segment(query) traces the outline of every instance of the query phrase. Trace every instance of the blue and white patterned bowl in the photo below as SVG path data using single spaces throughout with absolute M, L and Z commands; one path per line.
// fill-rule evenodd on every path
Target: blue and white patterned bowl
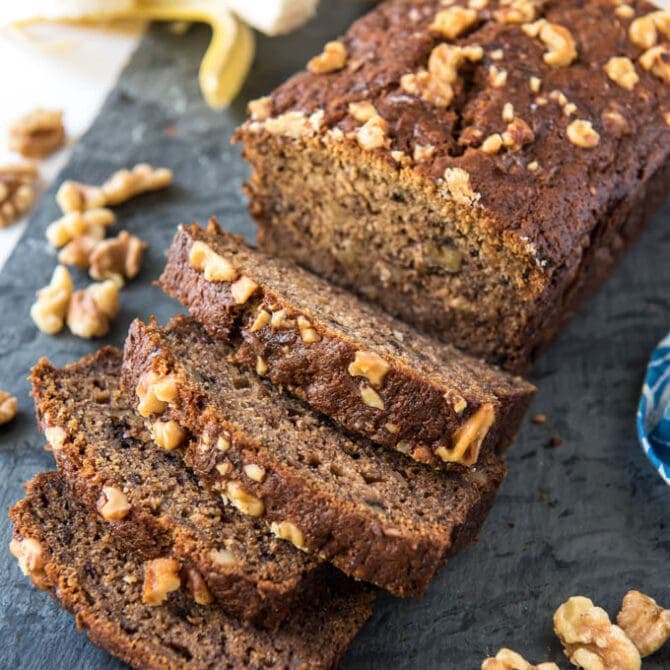
M 670 485 L 670 333 L 659 344 L 652 354 L 647 371 L 637 414 L 637 432 L 640 443 L 648 458 L 666 483 Z

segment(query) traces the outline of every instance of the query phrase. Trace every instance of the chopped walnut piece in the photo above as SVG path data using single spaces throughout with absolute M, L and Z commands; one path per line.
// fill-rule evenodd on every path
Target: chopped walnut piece
M 652 47 L 646 51 L 640 56 L 639 60 L 641 67 L 666 83 L 670 83 L 670 49 L 666 44 Z
M 529 80 L 529 85 L 531 92 L 535 93 L 539 93 L 541 89 L 542 85 L 542 79 L 536 76 L 531 76 Z
M 237 305 L 238 304 L 245 304 L 257 289 L 258 288 L 258 284 L 245 275 L 241 275 L 236 281 L 232 283 L 230 288 L 231 294 Z
M 112 238 L 99 242 L 92 251 L 89 258 L 89 272 L 91 277 L 98 280 L 115 279 L 116 283 L 123 284 L 123 279 L 132 279 L 139 273 L 145 249 L 149 246 L 139 238 L 125 231 L 121 231 L 116 238 Z
M 536 17 L 537 4 L 536 0 L 501 0 L 500 7 L 493 15 L 496 21 L 500 23 L 515 24 L 521 24 L 534 21 Z
M 309 71 L 315 74 L 325 74 L 334 72 L 341 69 L 345 66 L 348 55 L 346 47 L 342 42 L 336 41 L 332 41 L 325 44 L 322 53 L 312 58 L 308 63 L 307 67 Z
M 56 196 L 56 200 L 63 213 L 78 212 L 104 207 L 106 203 L 106 197 L 101 187 L 69 180 L 62 183 L 57 192 Z
M 374 115 L 361 126 L 356 132 L 356 139 L 360 147 L 368 151 L 383 147 L 387 144 L 387 134 L 388 127 L 385 120 L 380 115 Z
M 62 247 L 77 237 L 86 236 L 99 240 L 103 239 L 105 235 L 105 228 L 113 224 L 117 218 L 110 209 L 99 208 L 81 212 L 72 212 L 51 223 L 46 229 L 46 237 L 53 246 L 57 248 Z
M 203 272 L 204 278 L 208 281 L 217 281 L 233 282 L 238 278 L 239 274 L 230 260 L 216 253 L 206 244 L 200 241 L 195 241 L 191 247 L 189 254 L 189 264 L 197 271 Z
M 287 314 L 285 309 L 281 309 L 273 312 L 271 317 L 270 324 L 272 330 L 276 330 L 280 329 L 286 320 Z
M 46 428 L 44 432 L 46 438 L 49 445 L 53 451 L 57 451 L 63 448 L 67 437 L 65 430 L 61 427 L 56 425 L 51 425 Z
M 310 320 L 300 314 L 297 319 L 297 324 L 302 340 L 307 344 L 312 344 L 320 341 L 321 337 L 313 327 Z
M 348 371 L 351 376 L 360 376 L 365 378 L 373 387 L 380 387 L 383 383 L 385 377 L 391 366 L 380 356 L 374 352 L 364 351 L 356 351 L 354 361 L 349 364 Z
M 177 590 L 181 587 L 180 570 L 181 567 L 179 561 L 173 558 L 156 558 L 145 563 L 144 570 L 144 579 L 142 595 L 142 602 L 147 605 L 154 606 L 162 605 L 168 597 L 169 593 Z
M 49 285 L 37 291 L 37 301 L 32 305 L 30 313 L 32 320 L 42 332 L 53 335 L 62 330 L 74 288 L 70 273 L 64 266 L 58 265 L 54 271 Z
M 30 577 L 37 588 L 43 590 L 48 587 L 45 571 L 46 561 L 44 549 L 38 540 L 29 537 L 19 538 L 14 537 L 11 541 L 9 546 L 10 552 L 17 560 L 20 568 L 23 574 Z
M 363 101 L 361 102 L 351 102 L 348 106 L 348 112 L 357 122 L 364 123 L 378 115 L 377 111 L 373 104 L 369 102 Z
M 429 28 L 433 32 L 446 39 L 452 40 L 460 36 L 477 22 L 478 16 L 477 11 L 459 6 L 455 6 L 440 10 L 436 14 Z
M 617 668 L 617 670 L 639 670 L 641 663 L 640 655 L 637 649 L 621 628 L 611 623 L 608 615 L 603 609 L 596 607 L 590 599 L 580 596 L 570 598 L 557 609 L 554 615 L 554 629 L 564 647 L 565 654 L 574 665 L 590 670 L 604 670 L 610 668 Z
M 636 72 L 633 62 L 628 57 L 611 57 L 604 67 L 604 69 L 609 78 L 618 85 L 627 90 L 631 91 L 639 81 L 639 77 Z
M 272 521 L 270 529 L 273 534 L 282 539 L 290 541 L 295 546 L 300 549 L 304 549 L 304 535 L 301 529 L 293 523 L 289 521 L 283 521 L 279 523 L 273 522 Z
M 431 159 L 435 152 L 435 147 L 432 145 L 422 145 L 418 144 L 414 146 L 413 155 L 413 159 L 417 162 L 421 162 Z
M 494 658 L 485 659 L 482 664 L 481 670 L 559 670 L 558 666 L 552 662 L 547 662 L 536 665 L 532 665 L 519 654 L 507 648 L 501 648 Z
M 186 438 L 187 434 L 186 430 L 181 427 L 178 422 L 171 420 L 164 421 L 160 420 L 155 420 L 150 426 L 150 432 L 155 443 L 160 447 L 168 451 L 172 451 L 181 445 Z
M 502 139 L 504 146 L 514 151 L 517 151 L 527 144 L 531 143 L 536 139 L 533 131 L 530 127 L 524 120 L 517 117 L 510 123 L 502 134 Z
M 16 151 L 28 158 L 41 159 L 51 154 L 62 146 L 65 141 L 65 131 L 62 120 L 62 111 L 52 110 L 36 109 L 11 124 L 9 131 L 9 146 L 12 151 Z
M 384 402 L 380 396 L 370 385 L 365 384 L 360 387 L 360 393 L 364 404 L 369 407 L 381 410 L 384 410 Z
M 237 481 L 229 481 L 226 486 L 226 494 L 231 504 L 243 513 L 255 517 L 259 517 L 264 513 L 265 509 L 264 501 L 250 493 Z
M 0 167 L 0 229 L 8 226 L 29 211 L 34 201 L 35 195 L 35 183 L 37 179 L 37 170 L 33 165 L 25 164 L 21 165 L 6 165 Z
M 126 495 L 119 488 L 112 486 L 103 486 L 101 495 L 96 506 L 98 512 L 105 521 L 118 521 L 124 519 L 130 512 L 131 506 Z
M 92 284 L 84 290 L 76 291 L 71 298 L 67 314 L 67 324 L 72 333 L 80 337 L 87 339 L 104 336 L 110 331 L 111 321 L 118 314 L 119 306 L 119 287 L 112 279 L 101 283 Z
M 503 145 L 503 141 L 502 136 L 498 133 L 494 133 L 486 138 L 481 145 L 481 149 L 484 153 L 491 154 L 497 154 L 501 149 Z
M 119 170 L 103 183 L 102 190 L 105 196 L 107 205 L 117 205 L 137 195 L 147 192 L 163 189 L 172 183 L 173 177 L 172 171 L 166 168 L 155 168 L 147 163 L 137 164 L 132 170 Z
M 200 605 L 209 605 L 215 601 L 205 581 L 200 573 L 196 569 L 191 566 L 186 566 L 184 569 L 186 580 L 186 588 L 191 594 L 195 602 Z
M 670 11 L 659 10 L 637 18 L 631 22 L 628 33 L 629 38 L 634 45 L 646 51 L 658 43 L 658 32 L 661 32 L 666 38 L 670 38 Z
M 168 404 L 175 402 L 178 396 L 179 390 L 177 379 L 172 375 L 160 375 L 152 371 L 150 371 L 141 375 L 136 388 L 136 393 L 138 400 L 137 410 L 140 416 L 144 417 L 164 412 Z
M 631 130 L 630 126 L 623 113 L 623 108 L 621 108 L 615 103 L 611 103 L 601 114 L 601 121 L 606 132 L 611 135 L 617 138 L 630 134 Z
M 565 67 L 570 65 L 574 61 L 577 56 L 577 51 L 574 39 L 568 29 L 558 24 L 548 22 L 546 19 L 540 19 L 534 23 L 523 25 L 524 32 L 531 37 L 538 37 L 548 50 L 543 57 L 544 62 L 548 65 L 554 67 Z
M 267 363 L 263 357 L 257 355 L 256 364 L 256 373 L 260 376 L 266 375 L 268 371 L 268 367 Z
M 248 113 L 253 121 L 264 121 L 272 116 L 273 108 L 273 102 L 271 96 L 266 96 L 250 101 L 247 106 Z
M 216 564 L 222 566 L 227 566 L 234 565 L 236 561 L 234 554 L 230 550 L 226 549 L 221 549 L 217 550 L 211 550 L 209 555 L 212 561 Z
M 87 235 L 76 238 L 66 244 L 60 251 L 57 258 L 62 265 L 74 266 L 80 269 L 88 269 L 90 265 L 90 257 L 93 251 L 102 241 Z
M 635 17 L 635 9 L 631 6 L 627 4 L 621 4 L 615 8 L 614 12 L 616 16 L 622 19 L 629 19 Z
M 642 658 L 654 653 L 662 647 L 670 637 L 670 611 L 658 605 L 654 599 L 636 590 L 630 590 L 624 597 L 621 610 L 617 616 L 617 624 L 624 632 L 637 648 Z
M 567 136 L 570 142 L 576 146 L 589 149 L 596 147 L 599 143 L 600 139 L 600 135 L 594 130 L 591 122 L 582 119 L 578 119 L 568 124 L 566 131 Z
M 445 186 L 449 195 L 456 203 L 464 205 L 470 205 L 476 202 L 480 199 L 480 194 L 473 191 L 470 182 L 470 176 L 468 172 L 461 168 L 446 168 L 444 174 Z
M 253 333 L 258 331 L 268 325 L 271 321 L 271 314 L 267 311 L 265 309 L 261 309 L 258 313 L 254 321 L 249 330 L 249 332 Z
M 507 82 L 508 74 L 506 70 L 502 69 L 495 65 L 492 65 L 489 67 L 487 80 L 489 84 L 492 88 L 503 88 Z
M 515 113 L 513 104 L 509 102 L 504 104 L 501 115 L 504 122 L 509 123 L 513 121 L 515 117 Z
M 8 423 L 15 417 L 18 412 L 18 403 L 15 397 L 7 392 L 0 390 L 0 426 Z
M 245 465 L 243 469 L 245 475 L 254 481 L 261 483 L 265 480 L 266 474 L 265 468 L 257 464 L 253 463 L 248 463 L 250 464 Z
M 485 403 L 472 416 L 468 418 L 454 434 L 451 447 L 441 446 L 435 450 L 435 454 L 445 462 L 455 462 L 468 466 L 472 466 L 477 462 L 482 445 L 495 419 L 495 410 L 491 404 Z

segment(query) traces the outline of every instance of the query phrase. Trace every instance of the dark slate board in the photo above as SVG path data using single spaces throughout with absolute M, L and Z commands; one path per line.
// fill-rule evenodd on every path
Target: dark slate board
M 650 467 L 635 442 L 634 413 L 647 355 L 670 325 L 670 202 L 656 217 L 649 230 L 608 285 L 538 362 L 532 378 L 541 388 L 532 410 L 549 415 L 547 427 L 526 423 L 508 458 L 510 473 L 477 546 L 463 552 L 442 571 L 423 600 L 400 601 L 381 594 L 372 619 L 354 643 L 343 665 L 348 668 L 479 668 L 482 658 L 507 644 L 536 662 L 551 658 L 565 665 L 550 622 L 554 609 L 571 594 L 587 594 L 614 614 L 626 589 L 636 586 L 670 605 L 669 558 L 670 491 Z M 121 345 L 130 319 L 155 314 L 164 321 L 178 308 L 149 283 L 160 273 L 166 247 L 177 223 L 218 215 L 227 228 L 254 237 L 241 189 L 247 170 L 229 139 L 244 113 L 245 102 L 270 90 L 366 8 L 366 2 L 323 3 L 320 19 L 298 34 L 275 40 L 261 39 L 254 69 L 240 99 L 225 113 L 212 112 L 202 103 L 197 86 L 197 68 L 209 34 L 200 27 L 179 39 L 160 26 L 150 30 L 90 131 L 77 146 L 62 177 L 98 181 L 119 167 L 145 161 L 174 168 L 177 183 L 169 191 L 136 199 L 118 210 L 120 224 L 152 243 L 142 274 L 123 293 L 123 310 L 106 342 Z M 53 464 L 36 429 L 25 375 L 42 354 L 61 365 L 95 349 L 99 345 L 63 334 L 54 338 L 38 333 L 27 315 L 35 290 L 46 284 L 56 261 L 44 238 L 44 229 L 58 214 L 51 189 L 43 199 L 19 245 L 0 276 L 0 387 L 17 394 L 22 412 L 12 424 L 0 430 L 0 505 L 5 509 L 22 495 L 21 482 Z M 25 579 L 6 550 L 0 551 L 0 668 L 119 668 L 120 664 L 75 632 L 73 621 Z M 670 648 L 643 664 L 649 669 L 670 668 Z M 5 517 L 0 523 L 0 546 L 7 547 L 11 530 Z M 546 445 L 554 434 L 566 440 L 556 449 Z

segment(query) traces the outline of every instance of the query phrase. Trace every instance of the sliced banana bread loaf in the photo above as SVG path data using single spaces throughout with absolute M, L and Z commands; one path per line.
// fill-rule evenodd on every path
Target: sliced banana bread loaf
M 251 212 L 260 226 L 258 242 L 269 253 L 292 258 L 319 274 L 375 300 L 393 314 L 472 353 L 515 369 L 525 368 L 532 353 L 551 338 L 579 305 L 606 278 L 670 187 L 670 47 L 669 14 L 644 0 L 626 3 L 603 0 L 493 0 L 474 3 L 467 0 L 392 0 L 381 3 L 309 63 L 307 68 L 266 97 L 250 104 L 251 119 L 237 133 L 253 171 L 248 187 Z
M 303 603 L 281 630 L 272 633 L 241 624 L 215 606 L 198 604 L 189 590 L 188 579 L 174 559 L 144 561 L 132 552 L 123 552 L 111 538 L 110 526 L 76 498 L 58 473 L 41 473 L 26 485 L 27 496 L 10 510 L 14 533 L 10 548 L 22 569 L 38 588 L 49 591 L 60 605 L 74 614 L 78 626 L 86 631 L 91 641 L 138 669 L 177 670 L 235 669 L 248 668 L 253 670 L 311 668 L 333 668 L 371 612 L 371 595 L 360 585 L 337 581 L 323 599 Z M 149 596 L 163 598 L 161 604 L 147 605 Z
M 246 514 L 266 520 L 277 535 L 332 562 L 346 573 L 381 586 L 398 595 L 417 595 L 423 592 L 437 569 L 457 549 L 474 541 L 506 470 L 498 456 L 492 453 L 475 468 L 449 472 L 425 467 L 396 452 L 380 448 L 365 440 L 353 441 L 297 399 L 291 398 L 247 369 L 241 369 L 226 360 L 232 350 L 224 343 L 214 340 L 192 319 L 177 316 L 167 328 L 135 321 L 131 326 L 124 353 L 123 380 L 138 410 L 157 431 L 169 426 L 180 435 L 188 464 L 230 503 Z
M 97 512 L 122 550 L 132 549 L 146 559 L 169 555 L 179 559 L 202 585 L 201 601 L 216 597 L 221 607 L 235 616 L 265 627 L 274 628 L 287 616 L 296 600 L 315 587 L 325 570 L 316 560 L 273 536 L 264 524 L 223 505 L 221 499 L 202 488 L 196 477 L 185 468 L 180 458 L 155 444 L 140 417 L 132 410 L 127 395 L 120 390 L 121 355 L 119 351 L 108 347 L 71 365 L 58 369 L 44 358 L 32 369 L 31 380 L 39 424 L 46 434 L 59 468 L 80 500 Z
M 458 463 L 469 467 L 497 448 L 504 448 L 512 439 L 535 389 L 529 384 L 419 334 L 377 308 L 286 261 L 273 259 L 247 246 L 242 239 L 223 232 L 211 221 L 208 229 L 180 227 L 172 243 L 160 286 L 169 294 L 181 301 L 212 337 L 225 340 L 235 347 L 235 360 L 290 391 L 349 430 L 385 446 L 401 450 L 417 460 L 435 465 Z

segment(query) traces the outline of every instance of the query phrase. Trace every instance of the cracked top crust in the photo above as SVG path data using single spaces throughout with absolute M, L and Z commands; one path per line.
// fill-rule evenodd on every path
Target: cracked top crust
M 435 0 L 390 0 L 354 24 L 340 42 L 347 54 L 343 67 L 325 72 L 302 71 L 252 108 L 252 117 L 241 133 L 265 131 L 297 138 L 301 122 L 311 136 L 320 136 L 325 143 L 345 143 L 362 154 L 361 160 L 381 159 L 398 170 L 409 170 L 431 189 L 455 179 L 463 188 L 452 198 L 462 205 L 481 207 L 486 223 L 532 255 L 543 272 L 549 274 L 587 243 L 589 233 L 616 203 L 636 192 L 663 165 L 670 151 L 670 90 L 666 62 L 670 57 L 666 16 L 658 17 L 652 48 L 640 37 L 657 7 L 643 0 L 625 4 L 620 0 L 504 0 L 439 2 Z M 517 11 L 518 22 L 505 22 L 501 16 Z M 438 13 L 463 8 L 446 17 L 436 18 Z

